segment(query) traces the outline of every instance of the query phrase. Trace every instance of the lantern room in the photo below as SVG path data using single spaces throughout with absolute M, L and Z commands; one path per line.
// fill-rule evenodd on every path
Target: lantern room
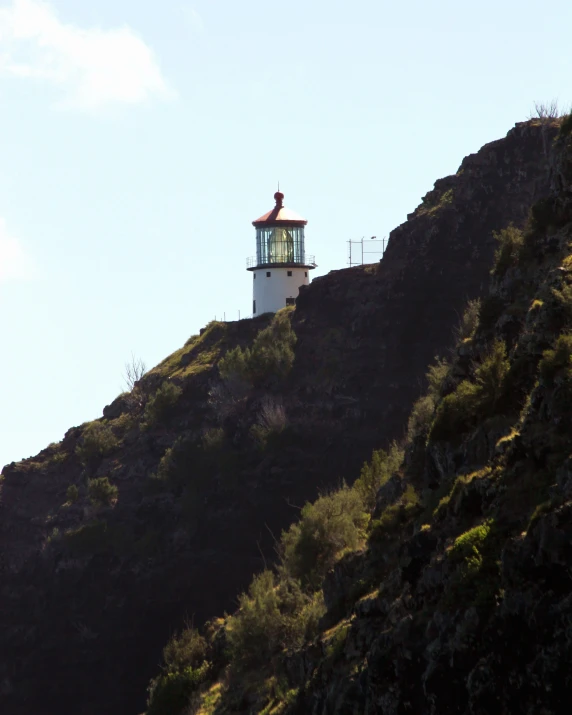
M 300 286 L 309 284 L 309 271 L 316 267 L 314 256 L 306 256 L 304 229 L 308 221 L 284 206 L 284 194 L 279 191 L 274 194 L 276 204 L 274 208 L 253 222 L 256 232 L 256 256 L 247 259 L 247 269 L 253 273 L 253 316 L 268 312 L 275 312 L 286 305 L 294 304 Z

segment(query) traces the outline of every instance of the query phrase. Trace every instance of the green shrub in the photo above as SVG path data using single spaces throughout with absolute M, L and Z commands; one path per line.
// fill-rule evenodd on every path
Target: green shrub
M 558 378 L 563 379 L 569 379 L 572 375 L 572 333 L 563 333 L 557 339 L 554 348 L 544 351 L 539 367 L 541 377 L 545 385 L 552 388 Z
M 384 510 L 379 519 L 373 520 L 370 526 L 370 540 L 376 542 L 382 541 L 388 537 L 394 536 L 398 530 L 412 518 L 421 512 L 421 501 L 419 496 L 412 485 L 409 484 L 402 495 L 397 502 L 389 506 Z
M 477 385 L 465 379 L 458 386 L 454 392 L 443 399 L 438 408 L 429 436 L 432 441 L 445 440 L 458 437 L 470 427 L 473 422 L 478 401 L 479 389 Z
M 481 363 L 475 370 L 475 382 L 465 380 L 460 383 L 454 392 L 446 396 L 439 405 L 430 434 L 430 440 L 443 440 L 457 438 L 473 426 L 480 420 L 495 414 L 505 394 L 505 381 L 510 368 L 510 363 L 507 356 L 505 343 L 497 340 Z
M 216 428 L 212 427 L 205 430 L 202 437 L 202 443 L 205 451 L 211 451 L 215 452 L 225 448 L 225 439 L 226 441 L 225 433 L 223 428 Z
M 477 328 L 479 321 L 479 317 L 481 309 L 481 302 L 479 298 L 468 302 L 466 306 L 459 324 L 455 331 L 455 336 L 458 343 L 472 338 Z
M 362 499 L 357 490 L 351 489 L 344 485 L 340 490 L 320 497 L 313 503 L 308 503 L 303 507 L 299 521 L 282 534 L 281 543 L 281 551 L 282 565 L 288 574 L 301 581 L 304 586 L 313 589 L 319 588 L 326 573 L 346 550 L 356 550 L 364 539 L 369 517 L 365 510 Z
M 219 362 L 219 371 L 223 380 L 234 380 L 238 379 L 251 384 L 262 384 L 272 377 L 280 379 L 285 377 L 292 367 L 294 360 L 294 346 L 297 338 L 291 326 L 290 317 L 291 311 L 284 309 L 277 312 L 269 326 L 258 333 L 253 342 L 252 347 L 243 349 L 239 347 L 229 351 Z
M 228 619 L 225 630 L 232 664 L 237 669 L 259 665 L 265 665 L 277 653 L 285 649 L 299 648 L 306 640 L 313 637 L 317 633 L 318 623 L 325 610 L 321 591 L 311 595 L 304 594 L 297 581 L 283 576 L 279 582 L 271 571 L 265 571 L 254 577 L 247 593 L 243 593 L 239 599 L 239 608 L 235 614 Z
M 377 493 L 380 487 L 388 481 L 392 475 L 396 473 L 403 462 L 404 453 L 395 442 L 390 446 L 389 453 L 383 450 L 373 451 L 371 463 L 365 463 L 362 468 L 360 476 L 354 484 L 354 488 L 360 496 L 364 506 L 367 510 L 372 511 L 375 506 Z
M 442 395 L 446 382 L 450 375 L 451 367 L 450 363 L 447 360 L 436 357 L 434 364 L 430 365 L 426 374 L 426 377 L 428 385 L 428 394 L 435 399 L 439 398 Z
M 249 348 L 243 350 L 239 345 L 236 348 L 229 350 L 219 362 L 218 365 L 220 375 L 223 380 L 236 380 L 237 378 L 244 381 L 250 381 L 250 362 L 251 352 Z
M 490 519 L 471 529 L 458 537 L 449 551 L 449 557 L 452 563 L 456 565 L 456 570 L 451 579 L 444 597 L 445 604 L 449 606 L 458 606 L 465 608 L 470 605 L 487 608 L 493 604 L 497 597 L 500 587 L 500 566 L 499 555 L 502 539 L 496 529 L 493 521 Z
M 553 320 L 551 327 L 558 329 L 565 327 L 570 327 L 572 320 L 572 284 L 565 283 L 560 290 L 553 288 L 550 294 L 551 299 L 549 302 L 550 316 Z
M 538 520 L 544 515 L 550 512 L 550 511 L 554 506 L 553 499 L 548 499 L 536 505 L 530 517 L 527 528 L 527 531 L 531 529 Z
M 493 270 L 491 271 L 494 276 L 501 277 L 505 274 L 509 267 L 517 263 L 524 239 L 522 231 L 511 224 L 508 227 L 498 232 L 493 232 L 493 237 L 498 241 L 499 246 L 495 254 Z
M 350 629 L 350 624 L 346 623 L 337 628 L 329 642 L 326 644 L 325 653 L 326 657 L 330 662 L 332 664 L 340 660 L 343 654 L 346 645 L 347 639 Z
M 200 686 L 204 682 L 207 671 L 207 667 L 197 668 L 188 667 L 181 671 L 163 673 L 151 681 L 146 715 L 178 715 L 187 707 L 190 697 Z
M 118 493 L 118 488 L 111 484 L 108 477 L 100 477 L 98 478 L 88 480 L 88 495 L 93 505 L 98 506 L 108 506 L 117 499 Z
M 482 559 L 480 552 L 486 539 L 490 535 L 492 521 L 488 520 L 483 523 L 469 530 L 458 537 L 455 541 L 449 553 L 449 557 L 456 562 L 469 561 L 474 560 L 478 561 Z
M 80 460 L 85 465 L 94 465 L 118 446 L 118 442 L 109 426 L 102 422 L 92 422 L 87 425 L 83 431 L 79 445 L 76 448 L 76 453 Z
M 182 393 L 182 389 L 173 382 L 165 380 L 155 393 L 148 401 L 144 413 L 144 418 L 146 425 L 152 426 L 164 421 L 170 416 Z
M 211 478 L 218 474 L 225 476 L 234 475 L 236 467 L 237 454 L 223 429 L 214 427 L 206 429 L 200 437 L 189 435 L 179 437 L 172 446 L 166 450 L 158 465 L 156 479 L 169 488 L 177 490 L 184 489 L 189 489 L 195 494 L 206 486 Z
M 180 635 L 176 635 L 172 638 L 164 649 L 163 654 L 165 665 L 168 671 L 182 671 L 189 667 L 193 668 L 197 668 L 202 665 L 205 660 L 207 644 L 205 640 L 195 628 L 191 627 L 187 627 Z
M 572 112 L 564 117 L 563 117 L 562 121 L 560 125 L 559 136 L 561 137 L 565 137 L 572 134 Z
M 66 499 L 68 503 L 73 504 L 78 500 L 79 496 L 79 490 L 76 485 L 72 484 L 73 485 L 69 485 L 66 491 Z
M 479 390 L 479 408 L 484 415 L 494 414 L 498 403 L 502 400 L 505 380 L 510 368 L 510 363 L 507 355 L 506 346 L 503 341 L 496 340 L 491 348 L 475 371 L 475 380 Z
M 426 376 L 428 386 L 427 390 L 427 394 L 418 399 L 414 404 L 408 422 L 407 441 L 410 445 L 415 438 L 429 432 L 433 421 L 436 405 L 446 389 L 447 389 L 451 374 L 451 364 L 446 360 L 435 357 L 435 363 L 429 366 Z
M 435 399 L 429 395 L 425 395 L 417 400 L 413 405 L 408 421 L 407 432 L 407 442 L 410 443 L 418 436 L 429 432 L 431 427 L 435 411 Z

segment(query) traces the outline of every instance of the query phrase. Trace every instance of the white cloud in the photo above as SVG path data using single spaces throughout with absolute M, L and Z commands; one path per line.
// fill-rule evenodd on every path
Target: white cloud
M 19 241 L 8 233 L 4 219 L 0 218 L 0 283 L 10 280 L 25 280 L 33 277 L 34 269 L 31 261 L 23 249 Z
M 97 28 L 85 29 L 61 22 L 51 5 L 40 0 L 12 0 L 11 6 L 0 8 L 0 75 L 43 80 L 54 84 L 64 92 L 64 98 L 59 106 L 91 110 L 117 103 L 137 103 L 153 97 L 167 97 L 173 94 L 167 85 L 151 49 L 128 26 L 106 30 Z

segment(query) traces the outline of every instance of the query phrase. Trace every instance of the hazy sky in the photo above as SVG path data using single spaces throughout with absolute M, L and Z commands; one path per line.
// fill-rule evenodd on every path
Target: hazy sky
M 95 417 L 121 390 L 123 365 L 133 351 L 152 367 L 215 316 L 233 319 L 251 312 L 251 274 L 245 271 L 245 258 L 255 252 L 252 220 L 271 209 L 278 179 L 286 197 L 285 204 L 308 219 L 307 248 L 319 263 L 315 276 L 346 266 L 348 238 L 385 234 L 405 220 L 436 179 L 456 171 L 463 157 L 500 136 L 531 113 L 534 101 L 558 98 L 565 107 L 570 101 L 572 2 L 557 0 L 542 6 L 530 0 L 433 1 L 421 0 L 292 0 L 285 2 L 218 0 L 100 0 L 91 3 L 74 0 L 0 0 L 0 465 L 34 454 L 72 427 Z

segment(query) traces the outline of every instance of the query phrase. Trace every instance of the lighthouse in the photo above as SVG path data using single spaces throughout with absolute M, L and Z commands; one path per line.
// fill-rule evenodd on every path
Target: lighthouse
M 317 267 L 313 256 L 306 256 L 305 250 L 304 229 L 308 221 L 283 205 L 284 194 L 279 191 L 274 194 L 276 205 L 272 210 L 252 222 L 256 230 L 256 255 L 247 259 L 247 269 L 253 273 L 253 316 L 270 312 L 274 313 L 285 306 L 294 305 L 300 286 L 309 284 L 309 271 Z

